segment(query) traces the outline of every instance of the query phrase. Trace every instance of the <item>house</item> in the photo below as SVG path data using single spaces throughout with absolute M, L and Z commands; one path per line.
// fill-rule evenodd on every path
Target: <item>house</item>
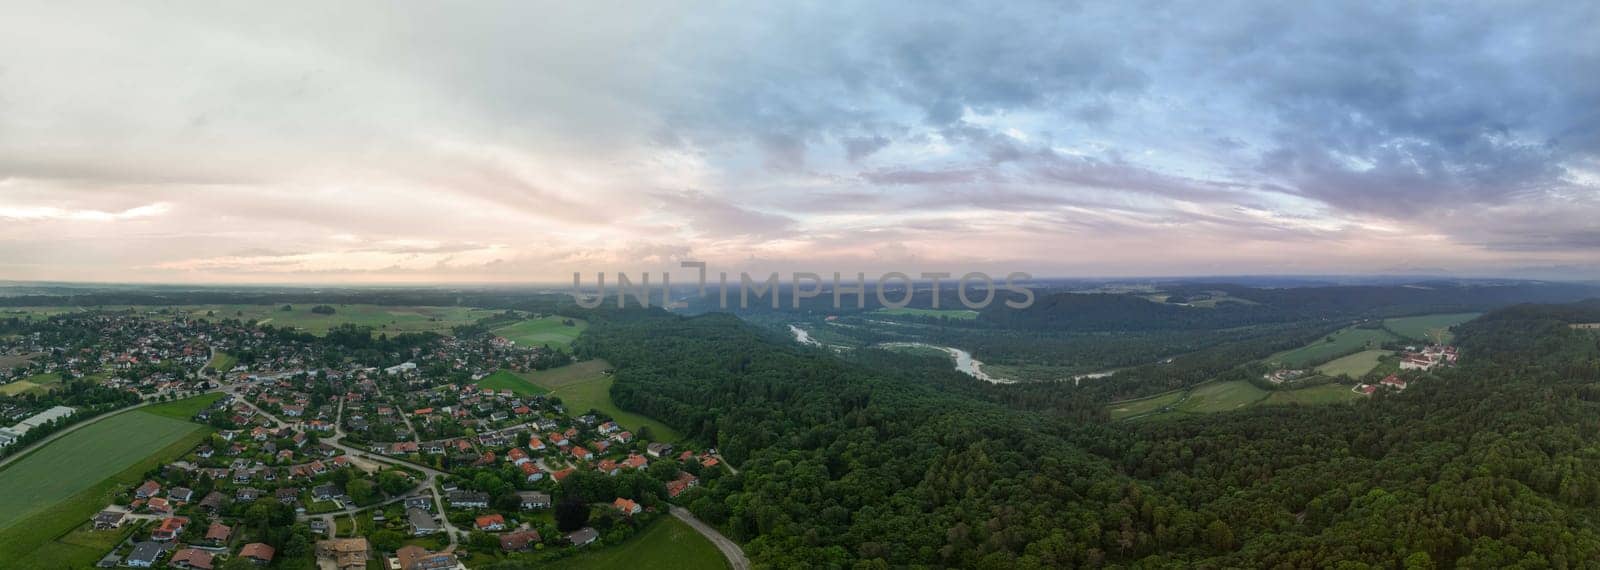
M 507 457 L 513 464 L 519 466 L 530 461 L 528 454 L 519 448 L 513 448 L 508 452 Z
M 541 492 L 531 491 L 520 491 L 516 493 L 520 499 L 522 510 L 534 510 L 547 508 L 551 506 L 551 498 L 549 494 Z
M 687 472 L 682 472 L 677 478 L 664 484 L 670 497 L 675 498 L 690 488 L 698 485 L 699 481 L 697 477 Z
M 192 499 L 193 491 L 190 489 L 182 487 L 176 487 L 169 490 L 168 495 L 169 498 L 175 501 L 188 502 Z
M 584 527 L 565 536 L 565 539 L 571 544 L 575 546 L 585 546 L 595 541 L 598 537 L 598 532 L 590 527 Z
M 284 488 L 280 488 L 275 491 L 275 496 L 281 504 L 292 504 L 298 501 L 301 489 L 289 487 Z
M 668 444 L 656 442 L 647 445 L 647 454 L 652 457 L 660 458 L 671 452 L 672 446 Z
M 475 521 L 475 526 L 478 530 L 487 532 L 494 531 L 500 531 L 506 529 L 504 517 L 499 514 L 478 516 Z
M 489 497 L 487 493 L 468 491 L 453 491 L 448 494 L 448 502 L 452 507 L 461 508 L 487 508 L 489 501 Z
M 1396 375 L 1391 374 L 1380 381 L 1380 384 L 1399 390 L 1404 390 L 1407 386 L 1407 382 Z
M 635 454 L 630 454 L 629 457 L 622 462 L 622 466 L 632 469 L 642 469 L 647 467 L 649 462 L 642 456 Z
M 572 447 L 571 453 L 574 458 L 587 461 L 593 457 L 593 453 L 581 446 Z
M 1377 385 L 1367 384 L 1360 384 L 1354 389 L 1358 392 L 1365 395 L 1372 395 L 1377 389 Z
M 233 530 L 232 528 L 219 522 L 213 522 L 208 528 L 205 536 L 205 540 L 214 545 L 220 545 L 224 544 L 231 538 Z
M 124 521 L 126 516 L 126 512 L 120 511 L 106 510 L 98 513 L 92 518 L 95 530 L 106 530 L 119 528 Z
M 161 488 L 160 484 L 152 480 L 144 482 L 135 492 L 135 498 L 142 499 L 148 499 L 155 496 L 159 493 Z
M 642 509 L 635 501 L 624 498 L 617 498 L 613 504 L 614 508 L 626 515 L 631 515 L 639 513 Z
M 157 497 L 149 499 L 146 505 L 149 511 L 155 514 L 162 515 L 166 515 L 171 513 L 173 509 L 170 501 L 165 498 Z
M 520 465 L 519 468 L 527 480 L 531 482 L 542 480 L 546 473 L 533 462 L 527 462 Z
M 624 444 L 632 442 L 634 438 L 633 434 L 627 430 L 610 435 L 610 439 L 619 443 Z
M 531 437 L 529 441 L 528 446 L 531 450 L 537 451 L 541 451 L 547 448 L 541 439 L 537 437 Z
M 401 570 L 444 570 L 456 568 L 459 564 L 453 555 L 446 553 L 432 553 L 419 546 L 413 545 L 404 547 L 396 551 L 396 557 Z
M 501 549 L 508 552 L 517 551 L 526 551 L 530 549 L 533 544 L 540 542 L 541 538 L 537 531 L 531 530 L 522 531 L 505 534 L 500 536 L 500 541 Z
M 338 488 L 332 484 L 324 484 L 318 486 L 313 489 L 313 495 L 318 500 L 324 501 L 331 500 L 341 494 Z
M 619 466 L 614 460 L 606 459 L 597 464 L 596 470 L 609 476 L 614 476 L 618 474 L 620 470 Z
M 222 508 L 225 497 L 220 491 L 210 491 L 199 503 L 200 508 L 210 513 L 214 514 Z
M 338 570 L 361 570 L 366 568 L 370 550 L 368 542 L 365 538 L 347 538 L 345 539 L 319 540 L 316 544 L 316 555 L 319 561 L 326 560 L 331 561 Z
M 150 535 L 152 540 L 163 542 L 170 541 L 182 534 L 189 521 L 186 517 L 168 517 L 161 522 L 156 529 L 152 530 Z
M 213 555 L 209 552 L 193 548 L 185 548 L 176 552 L 169 562 L 169 566 L 174 566 L 180 568 L 192 568 L 200 570 L 212 570 L 213 566 Z
M 411 527 L 413 536 L 426 536 L 438 532 L 440 528 L 438 524 L 428 512 L 417 509 L 408 509 L 407 513 L 408 517 L 408 523 Z
M 553 479 L 558 482 L 562 481 L 568 476 L 575 472 L 575 468 L 569 467 L 557 471 L 552 474 Z
M 264 543 L 251 543 L 244 546 L 238 555 L 242 558 L 249 559 L 258 564 L 265 564 L 269 563 L 273 560 L 275 552 L 274 548 Z
M 411 496 L 404 499 L 404 506 L 409 509 L 418 509 L 426 511 L 431 511 L 434 505 L 431 497 L 421 496 Z
M 261 496 L 262 491 L 258 489 L 246 487 L 236 489 L 235 496 L 235 500 L 241 502 L 253 502 Z
M 135 544 L 133 550 L 124 562 L 127 566 L 139 568 L 151 568 L 165 551 L 165 546 L 160 543 L 152 541 L 143 541 Z

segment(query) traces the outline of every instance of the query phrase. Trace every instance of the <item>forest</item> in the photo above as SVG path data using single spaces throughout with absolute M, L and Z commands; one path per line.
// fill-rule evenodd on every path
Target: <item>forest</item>
M 577 345 L 580 355 L 604 357 L 617 366 L 613 399 L 719 448 L 741 470 L 693 498 L 690 509 L 745 543 L 753 562 L 778 566 L 886 567 L 916 565 L 963 567 L 1306 567 L 1581 567 L 1600 557 L 1600 533 L 1593 522 L 1600 496 L 1600 383 L 1600 354 L 1594 333 L 1565 325 L 1593 321 L 1592 304 L 1505 308 L 1458 328 L 1463 365 L 1433 373 L 1413 373 L 1411 388 L 1349 406 L 1282 406 L 1152 423 L 1110 424 L 1093 411 L 1105 393 L 980 384 L 928 359 L 869 350 L 851 358 L 802 347 L 727 314 L 680 317 L 657 310 L 607 311 L 584 315 L 595 324 Z

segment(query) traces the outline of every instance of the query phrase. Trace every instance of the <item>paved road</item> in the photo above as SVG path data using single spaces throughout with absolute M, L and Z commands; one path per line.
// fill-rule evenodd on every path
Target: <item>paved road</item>
M 715 544 L 728 560 L 733 570 L 749 570 L 751 566 L 749 561 L 738 544 L 727 538 L 714 528 L 699 520 L 691 513 L 685 509 L 675 506 L 671 506 L 670 511 L 672 515 L 686 523 Z

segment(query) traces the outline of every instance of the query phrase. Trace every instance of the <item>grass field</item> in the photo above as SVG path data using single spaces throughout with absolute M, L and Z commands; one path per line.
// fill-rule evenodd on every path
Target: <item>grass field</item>
M 1177 406 L 1178 411 L 1193 413 L 1211 413 L 1229 411 L 1245 408 L 1258 402 L 1267 397 L 1268 392 L 1246 381 L 1209 382 L 1193 389 L 1186 400 Z
M 1294 390 L 1282 390 L 1270 392 L 1267 398 L 1260 403 L 1264 405 L 1282 405 L 1296 403 L 1307 405 L 1317 405 L 1339 403 L 1357 399 L 1363 396 L 1353 391 L 1350 385 L 1336 384 L 1325 384 Z
M 927 309 L 904 307 L 900 308 L 881 308 L 872 312 L 887 315 L 945 318 L 957 320 L 972 320 L 977 318 L 978 312 L 973 310 L 965 309 Z
M 0 369 L 11 369 L 17 366 L 29 363 L 34 358 L 44 353 L 33 353 L 31 354 L 9 355 L 0 355 Z
M 610 545 L 546 564 L 544 568 L 598 570 L 634 570 L 640 568 L 667 570 L 715 570 L 729 568 L 727 560 L 713 544 L 684 523 L 670 516 L 665 516 L 638 535 L 618 545 Z
M 1361 350 L 1376 348 L 1383 342 L 1398 339 L 1394 334 L 1382 329 L 1361 329 L 1352 327 L 1337 331 L 1329 336 L 1333 340 L 1319 339 L 1305 346 L 1271 355 L 1266 360 L 1288 368 L 1309 368 Z
M 1453 313 L 1386 319 L 1384 323 L 1385 328 L 1402 337 L 1418 340 L 1437 340 L 1448 345 L 1454 335 L 1449 331 L 1449 327 L 1474 319 L 1482 313 Z
M 144 413 L 175 419 L 187 421 L 219 399 L 224 395 L 218 392 L 205 394 L 175 401 L 151 405 L 140 410 Z
M 1317 372 L 1330 376 L 1338 376 L 1343 375 L 1358 379 L 1379 365 L 1379 358 L 1394 353 L 1384 350 L 1366 350 L 1332 360 L 1316 367 Z
M 0 483 L 7 491 L 0 495 L 0 559 L 21 568 L 87 568 L 106 551 L 99 546 L 113 538 L 79 530 L 89 516 L 105 506 L 112 498 L 140 480 L 145 472 L 184 454 L 205 438 L 210 431 L 203 426 L 147 412 L 148 408 L 119 413 L 67 435 L 27 455 L 0 471 Z M 157 411 L 168 411 L 188 405 L 180 402 Z
M 4 385 L 0 385 L 0 394 L 11 396 L 25 393 L 44 394 L 51 390 L 61 382 L 61 377 L 55 373 L 46 373 L 23 378 Z
M 212 359 L 208 362 L 207 367 L 220 372 L 227 372 L 237 365 L 237 358 L 227 353 L 218 351 L 214 354 Z
M 500 370 L 475 382 L 479 386 L 496 390 L 509 389 L 518 395 L 525 396 L 549 393 L 548 389 L 538 385 L 518 374 L 507 370 Z
M 613 380 L 611 376 L 601 373 L 612 366 L 608 363 L 597 359 L 572 364 L 545 371 L 531 373 L 531 379 L 536 383 L 550 390 L 550 395 L 562 399 L 570 416 L 581 415 L 590 409 L 596 409 L 609 415 L 623 427 L 636 432 L 642 427 L 648 427 L 654 440 L 670 442 L 681 440 L 681 434 L 664 424 L 648 417 L 622 410 L 613 403 L 609 393 Z
M 377 333 L 397 334 L 408 332 L 433 332 L 448 333 L 452 326 L 468 324 L 497 313 L 491 310 L 462 307 L 385 306 L 375 305 L 332 305 L 336 312 L 332 315 L 321 315 L 310 311 L 316 304 L 292 305 L 292 311 L 281 311 L 282 305 L 209 305 L 70 307 L 33 307 L 21 309 L 31 314 L 46 315 L 89 309 L 118 310 L 132 309 L 136 311 L 186 315 L 195 318 L 254 320 L 259 323 L 282 327 L 296 328 L 314 334 L 324 334 L 333 327 L 348 323 L 373 327 Z
M 536 319 L 529 319 L 494 329 L 493 333 L 524 346 L 549 346 L 553 348 L 566 349 L 588 325 L 585 321 L 557 316 L 549 316 Z M 562 323 L 569 320 L 574 322 L 573 327 Z
M 1186 393 L 1182 390 L 1179 390 L 1141 399 L 1113 403 L 1108 406 L 1111 419 L 1118 420 L 1154 412 L 1182 401 Z

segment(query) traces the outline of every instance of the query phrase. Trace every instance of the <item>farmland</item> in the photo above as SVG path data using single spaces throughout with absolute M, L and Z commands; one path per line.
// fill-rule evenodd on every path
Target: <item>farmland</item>
M 1395 335 L 1383 329 L 1368 329 L 1351 327 L 1337 331 L 1325 338 L 1316 340 L 1305 346 L 1281 352 L 1268 357 L 1267 361 L 1288 368 L 1309 368 L 1359 351 L 1377 348 L 1381 343 L 1398 339 Z
M 73 531 L 121 490 L 138 481 L 146 471 L 181 455 L 202 440 L 209 431 L 199 425 L 140 410 L 122 412 L 69 434 L 25 456 L 0 471 L 0 482 L 8 491 L 0 496 L 0 559 L 18 561 L 21 567 L 65 566 L 88 567 L 104 550 L 79 543 L 92 538 Z M 155 406 L 160 413 L 194 406 L 193 400 Z
M 726 559 L 712 543 L 684 523 L 670 516 L 664 516 L 641 533 L 618 545 L 581 553 L 575 556 L 551 562 L 543 567 L 561 569 L 633 570 L 637 568 L 653 568 L 667 570 L 712 570 L 729 568 Z
M 1381 357 L 1393 354 L 1393 352 L 1384 350 L 1366 350 L 1332 360 L 1316 367 L 1317 372 L 1330 376 L 1338 376 L 1343 375 L 1352 378 L 1359 378 L 1374 369 L 1379 363 Z
M 506 370 L 500 370 L 475 382 L 480 387 L 497 390 L 510 389 L 514 393 L 520 396 L 528 396 L 549 393 L 547 389 L 535 383 L 516 373 Z
M 648 417 L 622 410 L 613 403 L 610 394 L 613 378 L 602 372 L 612 367 L 608 362 L 596 359 L 572 364 L 545 371 L 532 373 L 532 380 L 551 391 L 548 395 L 561 398 L 569 415 L 580 415 L 592 408 L 611 416 L 620 426 L 635 431 L 648 426 L 653 439 L 670 442 L 680 440 L 682 435 L 664 424 Z
M 1268 392 L 1244 381 L 1206 383 L 1193 389 L 1186 400 L 1177 406 L 1177 411 L 1189 413 L 1212 413 L 1236 410 L 1255 404 L 1267 396 Z
M 1117 420 L 1152 413 L 1182 401 L 1186 393 L 1183 389 L 1141 399 L 1113 403 L 1109 405 L 1109 414 L 1113 420 Z
M 1476 318 L 1481 313 L 1451 313 L 1387 319 L 1384 322 L 1384 327 L 1395 334 L 1407 338 L 1417 340 L 1435 340 L 1447 344 L 1452 340 L 1453 335 L 1448 329 L 1454 326 Z
M 585 321 L 556 316 L 548 316 L 543 318 L 529 319 L 494 329 L 495 334 L 524 346 L 548 346 L 561 349 L 567 348 L 588 325 Z M 571 325 L 565 324 L 571 321 Z

